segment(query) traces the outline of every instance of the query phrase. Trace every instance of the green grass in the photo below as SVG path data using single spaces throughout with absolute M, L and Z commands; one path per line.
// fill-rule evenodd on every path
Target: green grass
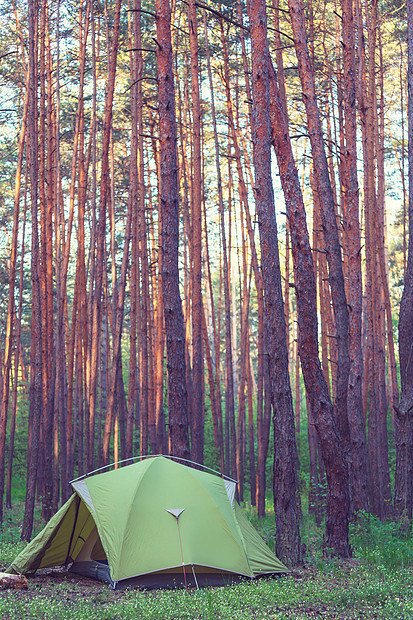
M 351 541 L 354 551 L 354 558 L 347 562 L 322 558 L 321 551 L 322 534 L 306 516 L 303 523 L 303 538 L 307 547 L 306 566 L 287 577 L 271 580 L 247 581 L 239 585 L 222 588 L 209 588 L 198 591 L 190 590 L 141 592 L 137 590 L 115 592 L 98 583 L 80 581 L 75 577 L 30 579 L 28 591 L 1 591 L 0 596 L 0 619 L 103 620 L 127 619 L 136 620 L 195 620 L 279 619 L 306 620 L 310 618 L 407 620 L 413 618 L 413 538 L 400 536 L 394 524 L 382 524 L 369 515 L 361 515 L 356 526 L 352 526 Z M 0 536 L 0 566 L 3 570 L 24 545 L 19 541 L 19 529 L 21 521 L 21 510 L 7 511 L 3 530 Z M 267 541 L 272 543 L 274 532 L 273 517 L 269 516 L 259 522 L 251 510 L 250 516 Z

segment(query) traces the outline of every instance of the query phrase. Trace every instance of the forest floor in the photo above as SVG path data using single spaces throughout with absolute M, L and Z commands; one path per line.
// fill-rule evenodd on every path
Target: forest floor
M 42 570 L 29 580 L 28 590 L 0 590 L 0 619 L 5 620 L 47 619 L 54 620 L 195 620 L 282 619 L 303 620 L 312 618 L 341 620 L 360 619 L 413 620 L 413 539 L 397 537 L 394 524 L 381 524 L 368 515 L 356 528 L 352 528 L 351 538 L 355 557 L 347 562 L 323 558 L 321 552 L 322 532 L 307 518 L 303 524 L 303 536 L 307 549 L 305 567 L 295 570 L 287 577 L 249 581 L 233 586 L 199 590 L 151 591 L 147 592 L 136 590 L 114 591 L 95 580 L 79 577 L 63 570 Z M 21 507 L 7 512 L 3 530 L 0 534 L 0 570 L 4 570 L 25 545 L 18 539 L 21 522 Z M 258 522 L 251 511 L 252 520 L 263 536 L 270 543 L 274 533 L 273 515 Z

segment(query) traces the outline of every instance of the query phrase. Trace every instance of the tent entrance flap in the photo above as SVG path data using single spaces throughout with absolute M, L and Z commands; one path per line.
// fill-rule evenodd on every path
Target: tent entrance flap
M 107 562 L 107 558 L 102 545 L 96 526 L 94 527 L 85 541 L 78 555 L 74 558 L 76 562 L 92 561 L 99 562 Z

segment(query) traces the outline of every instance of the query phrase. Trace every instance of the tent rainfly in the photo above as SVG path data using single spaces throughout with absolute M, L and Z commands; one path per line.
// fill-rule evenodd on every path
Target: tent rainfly
M 233 583 L 241 579 L 284 573 L 289 571 L 274 555 L 253 527 L 235 499 L 235 482 L 182 464 L 159 455 L 118 469 L 85 477 L 72 482 L 73 494 L 43 529 L 14 560 L 9 571 L 24 574 L 32 574 L 39 568 L 66 566 L 73 572 L 105 581 L 113 588 L 133 586 L 145 588 L 220 585 Z

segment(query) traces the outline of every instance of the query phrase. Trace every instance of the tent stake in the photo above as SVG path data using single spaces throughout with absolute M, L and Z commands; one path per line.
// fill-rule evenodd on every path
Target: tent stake
M 193 564 L 191 564 L 191 566 L 195 582 L 197 590 L 199 590 L 199 587 L 195 572 Z

